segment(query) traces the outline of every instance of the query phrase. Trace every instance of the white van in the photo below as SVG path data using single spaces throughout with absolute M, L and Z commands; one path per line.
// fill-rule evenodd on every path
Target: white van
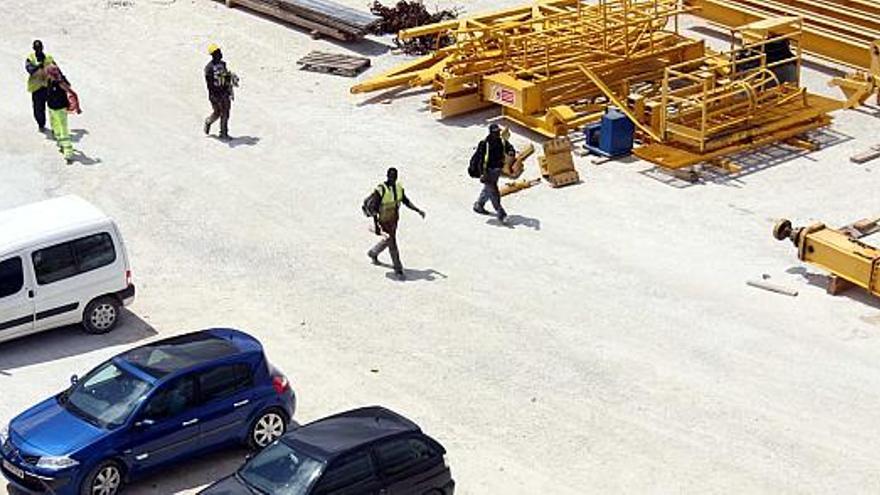
M 113 220 L 87 201 L 75 196 L 66 196 L 0 212 L 0 342 L 64 325 L 81 323 L 88 333 L 99 334 L 111 331 L 117 325 L 121 307 L 133 301 L 135 293 L 128 257 L 121 235 Z

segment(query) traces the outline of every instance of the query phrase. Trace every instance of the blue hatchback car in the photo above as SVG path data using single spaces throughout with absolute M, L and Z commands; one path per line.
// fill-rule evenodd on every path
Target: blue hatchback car
M 115 495 L 130 480 L 175 461 L 235 443 L 244 443 L 253 448 L 262 448 L 283 435 L 294 413 L 295 397 L 286 377 L 268 363 L 260 343 L 250 335 L 234 329 L 210 329 L 162 340 L 130 350 L 109 360 L 81 378 L 72 377 L 69 389 L 36 405 L 13 419 L 0 435 L 3 474 L 12 485 L 26 493 L 48 493 L 62 495 Z

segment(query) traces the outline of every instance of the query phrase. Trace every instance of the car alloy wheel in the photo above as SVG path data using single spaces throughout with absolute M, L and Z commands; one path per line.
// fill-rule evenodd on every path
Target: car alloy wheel
M 101 331 L 105 331 L 111 328 L 115 323 L 118 313 L 115 306 L 107 302 L 103 302 L 94 308 L 89 317 L 92 326 L 96 329 Z
M 284 434 L 285 428 L 285 423 L 281 415 L 275 412 L 266 412 L 257 422 L 253 430 L 253 440 L 255 445 L 260 448 L 265 447 Z
M 92 495 L 117 495 L 121 484 L 121 474 L 118 468 L 113 465 L 108 465 L 103 467 L 99 470 L 92 483 L 91 492 Z

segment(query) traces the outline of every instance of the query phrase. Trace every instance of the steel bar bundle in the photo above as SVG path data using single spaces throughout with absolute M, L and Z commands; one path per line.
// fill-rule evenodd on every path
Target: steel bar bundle
M 869 69 L 871 59 L 870 51 L 872 43 L 880 39 L 880 3 L 875 0 L 684 0 L 687 5 L 698 8 L 697 15 L 730 28 L 764 19 L 780 16 L 802 16 L 804 21 L 803 46 L 808 53 L 856 68 Z
M 380 18 L 369 13 L 359 11 L 329 0 L 226 0 L 226 5 L 230 7 L 238 5 L 305 28 L 317 33 L 324 34 L 338 39 L 347 41 L 363 37 Z
M 436 50 L 433 54 L 352 87 L 352 92 L 357 93 L 403 86 L 433 85 L 436 91 L 431 100 L 431 108 L 443 117 L 454 116 L 492 105 L 501 105 L 505 117 L 550 137 L 560 135 L 600 117 L 605 107 L 604 95 L 596 86 L 584 79 L 579 67 L 584 65 L 600 73 L 615 88 L 662 77 L 662 71 L 667 65 L 702 57 L 705 53 L 703 42 L 678 34 L 678 14 L 685 12 L 678 0 L 603 0 L 593 5 L 577 0 L 545 0 L 532 5 L 405 30 L 398 33 L 401 39 L 430 35 L 451 37 L 456 43 Z

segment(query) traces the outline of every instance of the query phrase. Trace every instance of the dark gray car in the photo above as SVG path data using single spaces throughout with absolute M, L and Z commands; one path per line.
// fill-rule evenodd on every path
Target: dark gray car
M 436 441 L 423 433 L 417 425 L 403 416 L 382 407 L 366 407 L 342 413 L 319 420 L 290 432 L 249 460 L 234 474 L 219 481 L 199 493 L 206 495 L 453 495 L 455 485 L 444 457 L 445 449 Z

